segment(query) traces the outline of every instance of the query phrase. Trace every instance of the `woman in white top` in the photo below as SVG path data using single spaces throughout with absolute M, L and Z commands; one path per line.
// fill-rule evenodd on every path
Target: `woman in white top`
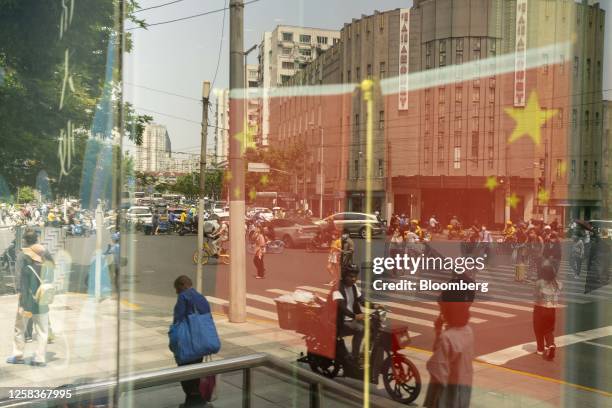
M 542 355 L 545 359 L 552 360 L 555 355 L 556 347 L 554 343 L 554 335 L 556 316 L 556 309 L 559 304 L 559 297 L 562 287 L 562 282 L 558 282 L 556 279 L 555 269 L 551 262 L 545 261 L 541 266 L 539 279 L 535 282 L 535 294 L 533 316 L 533 325 L 537 346 L 537 354 Z

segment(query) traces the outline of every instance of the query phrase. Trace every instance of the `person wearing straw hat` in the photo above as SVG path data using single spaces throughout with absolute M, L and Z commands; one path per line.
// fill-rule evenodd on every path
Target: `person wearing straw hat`
M 38 237 L 36 231 L 32 229 L 26 229 L 23 236 L 25 246 L 17 257 L 16 264 L 16 272 L 19 278 L 20 290 L 18 308 L 15 324 L 15 333 L 13 343 L 13 355 L 6 360 L 8 364 L 24 364 L 25 340 L 26 329 L 29 321 L 33 321 L 33 330 L 37 345 L 31 365 L 36 366 L 46 366 L 46 351 L 49 334 L 49 308 L 47 304 L 38 302 L 35 295 L 43 282 L 43 263 L 52 259 L 43 246 L 37 243 Z

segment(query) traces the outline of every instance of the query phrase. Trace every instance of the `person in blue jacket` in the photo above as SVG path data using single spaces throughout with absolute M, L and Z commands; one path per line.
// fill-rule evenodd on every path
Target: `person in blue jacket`
M 184 275 L 180 275 L 174 282 L 174 287 L 178 296 L 174 309 L 173 325 L 186 319 L 189 314 L 193 313 L 194 307 L 201 314 L 205 314 L 211 312 L 209 303 L 204 296 L 195 290 L 191 279 Z M 199 392 L 200 379 L 191 379 L 193 380 L 181 381 L 181 385 L 186 396 L 184 407 L 195 406 L 199 406 L 204 402 Z M 183 363 L 178 365 L 185 365 L 203 363 L 203 356 L 193 361 Z

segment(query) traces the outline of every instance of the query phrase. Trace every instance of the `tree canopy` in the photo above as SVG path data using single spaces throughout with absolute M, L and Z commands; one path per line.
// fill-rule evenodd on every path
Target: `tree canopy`
M 120 53 L 117 16 L 119 0 L 80 0 L 70 1 L 0 0 L 0 134 L 0 176 L 11 190 L 23 185 L 34 186 L 41 172 L 46 172 L 53 191 L 68 195 L 78 195 L 83 178 L 83 164 L 88 146 L 91 142 L 91 132 L 104 112 L 109 118 L 110 130 L 107 135 L 118 131 L 118 110 L 123 110 L 124 134 L 137 143 L 140 141 L 144 125 L 153 119 L 149 116 L 138 116 L 131 105 L 122 103 L 117 59 Z M 72 169 L 68 174 L 60 174 L 61 161 L 66 159 L 66 149 L 70 149 Z M 139 25 L 144 23 L 135 19 L 132 13 L 138 6 L 134 1 L 126 1 L 128 18 Z M 131 50 L 131 39 L 127 33 L 124 38 L 126 51 Z M 69 133 L 74 136 L 62 144 L 60 138 Z M 59 154 L 62 146 L 64 155 Z

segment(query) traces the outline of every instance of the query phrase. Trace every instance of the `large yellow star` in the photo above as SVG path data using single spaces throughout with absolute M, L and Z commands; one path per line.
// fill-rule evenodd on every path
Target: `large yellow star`
M 537 196 L 538 200 L 540 204 L 547 204 L 550 199 L 550 193 L 545 189 L 539 189 Z
M 520 198 L 513 192 L 511 195 L 506 197 L 506 204 L 510 207 L 514 209 L 515 209 L 520 201 Z
M 485 186 L 488 190 L 492 192 L 498 185 L 497 177 L 495 176 L 489 176 L 486 181 Z
M 529 136 L 537 146 L 541 144 L 541 126 L 559 112 L 555 109 L 541 109 L 536 92 L 531 92 L 528 101 L 527 106 L 523 108 L 506 108 L 505 111 L 509 116 L 513 118 L 516 123 L 515 128 L 508 140 L 511 143 L 521 138 L 525 135 Z
M 260 184 L 263 184 L 261 185 L 266 186 L 269 182 L 269 178 L 267 174 L 265 174 L 260 177 Z

